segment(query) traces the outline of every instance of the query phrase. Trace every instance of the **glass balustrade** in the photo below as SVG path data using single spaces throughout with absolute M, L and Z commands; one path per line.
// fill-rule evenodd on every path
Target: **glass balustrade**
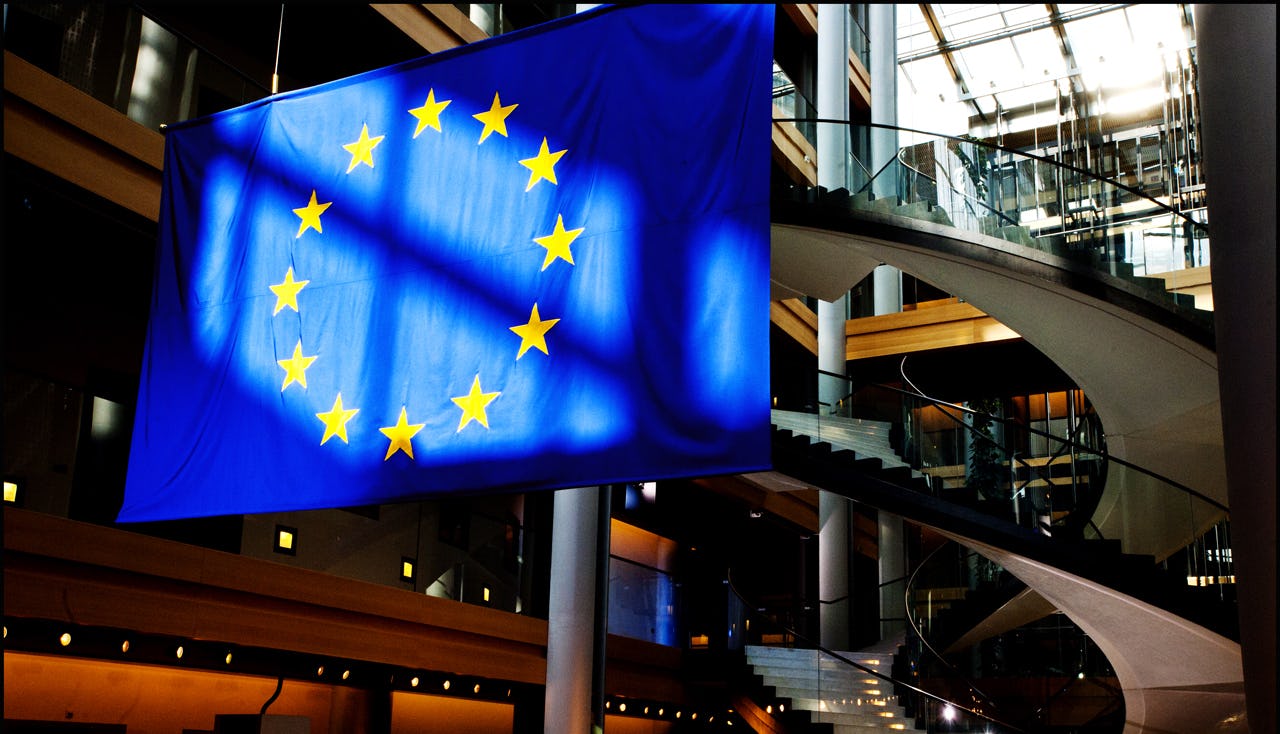
M 1036 598 L 1025 586 L 996 563 L 953 542 L 941 541 L 918 563 L 908 582 L 907 609 L 910 625 L 904 652 L 911 669 L 918 674 L 921 687 L 950 700 L 968 701 L 1030 731 L 1083 729 L 1107 730 L 1107 722 L 1116 727 L 1123 714 L 1123 699 L 1114 670 L 1093 641 L 1071 620 Z M 1019 604 L 1037 609 L 1015 624 L 991 628 L 989 618 L 1001 608 Z M 941 712 L 929 711 L 935 719 L 942 719 Z
M 849 378 L 823 372 L 821 379 L 846 385 L 844 394 L 809 411 L 773 410 L 773 425 L 867 458 L 879 459 L 882 470 L 913 473 L 914 481 L 901 480 L 905 491 L 919 491 L 1075 548 L 1093 547 L 1141 558 L 1163 577 L 1159 585 L 1148 589 L 1148 601 L 1231 637 L 1236 623 L 1233 567 L 1230 562 L 1229 514 L 1226 507 L 1192 489 L 1109 454 L 1103 428 L 1084 396 L 1073 390 L 1057 398 L 1068 410 L 1053 409 L 1044 395 L 1044 408 L 1018 413 L 1016 401 L 986 401 L 963 405 L 936 400 L 917 392 L 886 385 L 853 383 Z M 1208 588 L 1196 599 L 1170 586 L 1169 579 L 1181 580 L 1184 570 L 1188 586 Z M 1012 416 L 1000 414 L 1013 402 Z
M 669 646 L 680 645 L 681 609 L 678 587 L 670 573 L 616 556 L 610 556 L 608 600 L 608 627 L 610 633 Z
M 753 676 L 737 680 L 741 691 L 750 697 L 763 716 L 778 726 L 802 726 L 807 723 L 863 726 L 876 725 L 881 730 L 940 732 L 988 732 L 995 733 L 1033 731 L 1006 717 L 998 704 L 958 671 L 940 672 L 943 662 L 926 659 L 920 637 L 909 631 L 863 651 L 833 650 L 819 642 L 818 635 L 805 629 L 816 629 L 818 610 L 798 599 L 749 599 L 733 582 L 732 568 L 718 595 L 709 593 L 702 603 L 705 633 L 695 636 L 702 644 L 742 654 Z M 906 578 L 887 584 L 890 593 L 925 596 L 930 592 L 920 580 L 911 588 Z M 1036 699 L 1032 707 L 1048 704 L 1048 700 Z
M 255 80 L 128 4 L 54 4 L 6 5 L 5 49 L 151 129 L 235 107 L 268 96 L 267 79 Z
M 1196 312 L 1193 296 L 1171 293 L 1166 283 L 1176 271 L 1209 266 L 1209 229 L 1204 207 L 1182 212 L 1169 196 L 1151 198 L 1138 189 L 1100 177 L 1064 161 L 1023 153 L 974 139 L 964 139 L 887 126 L 814 120 L 817 136 L 830 135 L 847 139 L 852 150 L 859 141 L 870 140 L 870 154 L 864 168 L 850 167 L 847 202 L 828 196 L 825 203 L 846 206 L 849 211 L 908 218 L 939 227 L 944 234 L 949 228 L 1000 240 L 980 239 L 975 241 L 1068 267 L 1085 266 L 1138 287 L 1138 293 L 1167 304 L 1204 328 L 1212 329 L 1212 319 Z
M 548 537 L 538 530 L 537 516 L 546 500 L 532 495 L 463 498 L 336 509 L 261 514 L 116 525 L 115 518 L 123 493 L 133 406 L 9 367 L 4 373 L 5 483 L 15 488 L 9 506 L 201 546 L 451 600 L 545 618 L 545 569 L 538 571 L 537 555 L 549 555 Z M 671 612 L 664 609 L 657 632 L 645 636 L 669 640 Z M 650 598 L 650 604 L 670 597 L 669 578 L 654 588 L 667 594 Z

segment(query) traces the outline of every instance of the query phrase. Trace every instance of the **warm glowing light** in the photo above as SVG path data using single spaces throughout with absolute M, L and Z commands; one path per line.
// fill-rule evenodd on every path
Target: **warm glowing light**
M 225 657 L 225 662 L 228 666 L 232 663 L 233 655 L 231 652 L 228 652 Z
M 350 670 L 344 670 L 341 676 L 342 679 L 345 680 L 349 679 L 350 674 Z
M 292 532 L 285 530 L 279 530 L 278 533 L 277 546 L 283 549 L 293 549 L 294 537 Z
M 691 712 L 691 720 L 696 720 L 697 718 L 697 712 L 693 712 L 692 714 Z
M 480 686 L 481 685 L 477 684 L 473 687 L 473 693 L 478 694 L 480 691 Z
M 773 709 L 772 705 L 767 705 L 766 708 L 766 712 L 767 714 L 771 714 L 773 713 Z
M 941 711 L 941 718 L 946 721 L 950 722 L 955 720 L 957 714 L 954 708 L 949 705 L 945 705 Z
M 663 716 L 664 714 L 664 709 L 662 708 L 661 707 L 658 711 L 658 716 Z
M 482 589 L 483 602 L 490 602 L 490 590 L 487 586 Z
M 415 676 L 411 679 L 410 683 L 411 687 L 417 687 L 419 684 L 419 678 Z
M 1083 671 L 1082 671 L 1078 673 L 1078 679 L 1084 679 L 1085 675 Z
M 445 690 L 449 690 L 451 686 L 451 682 L 449 680 L 445 680 L 443 683 L 443 689 Z
M 121 649 L 123 653 L 127 653 L 130 648 L 130 641 L 126 639 L 122 642 Z
M 646 706 L 643 710 L 643 714 L 648 715 L 650 710 L 648 706 Z
M 610 709 L 611 707 L 611 702 L 607 701 L 605 703 L 605 707 L 606 709 Z
M 9 503 L 16 503 L 18 488 L 18 484 L 8 481 L 3 482 L 4 494 L 4 502 Z
M 682 712 L 678 710 L 675 716 L 677 719 L 681 718 Z
M 402 578 L 407 579 L 413 578 L 414 574 L 414 567 L 411 561 L 406 560 L 402 562 Z
M 178 646 L 176 649 L 175 654 L 178 659 L 181 659 L 184 655 L 184 650 L 183 646 Z
M 325 670 L 324 666 L 320 666 L 317 668 L 316 675 L 319 676 L 323 676 Z
M 624 703 L 620 703 L 619 710 L 621 712 L 625 712 L 626 710 L 626 704 Z
M 780 713 L 781 712 L 785 712 L 785 705 L 783 704 L 779 704 L 778 708 Z
M 68 633 L 63 633 L 59 639 L 60 644 L 65 647 L 70 645 L 71 641 L 71 635 Z

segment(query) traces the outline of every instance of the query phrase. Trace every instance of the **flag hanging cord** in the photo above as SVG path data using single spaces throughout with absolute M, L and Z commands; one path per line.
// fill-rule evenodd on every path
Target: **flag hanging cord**
M 271 84 L 271 94 L 277 94 L 279 85 L 279 77 L 278 72 L 280 52 L 282 37 L 284 9 L 284 5 L 282 2 L 281 7 L 277 41 L 277 46 Z

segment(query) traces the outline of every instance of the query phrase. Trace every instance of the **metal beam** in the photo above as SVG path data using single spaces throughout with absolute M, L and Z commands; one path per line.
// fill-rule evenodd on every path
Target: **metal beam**
M 966 81 L 956 65 L 949 48 L 941 26 L 930 4 L 919 4 L 920 9 L 926 24 L 937 43 L 945 64 L 956 84 L 959 98 L 968 102 L 984 125 L 988 122 L 984 113 L 972 97 Z M 899 65 L 905 63 L 900 57 Z

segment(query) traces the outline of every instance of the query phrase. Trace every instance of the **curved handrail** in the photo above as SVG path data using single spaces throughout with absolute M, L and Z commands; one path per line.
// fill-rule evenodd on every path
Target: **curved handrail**
M 1018 225 L 1017 221 L 983 201 L 970 195 L 954 185 L 949 179 L 947 184 L 955 193 L 959 194 L 966 200 L 966 204 L 975 203 L 987 210 L 997 217 L 1011 225 Z M 937 186 L 937 178 L 932 176 L 907 162 L 903 156 L 905 149 L 899 148 L 896 157 L 899 163 L 913 173 L 934 182 Z
M 982 146 L 1021 157 L 1036 160 L 1049 165 L 1078 173 L 1100 182 L 1114 186 L 1148 202 L 1170 214 L 1178 217 L 1186 222 L 1207 232 L 1208 224 L 1198 221 L 1171 207 L 1127 185 L 1073 165 L 994 143 L 916 129 L 878 123 L 866 123 L 828 118 L 772 118 L 777 122 L 807 122 L 850 125 L 855 124 L 867 127 L 907 132 Z
M 913 684 L 882 673 L 849 659 L 840 653 L 825 647 L 786 625 L 767 618 L 762 618 L 765 623 L 774 625 L 793 638 L 802 642 L 812 649 L 818 650 L 861 672 L 897 686 L 901 686 L 929 699 L 955 708 L 1014 732 L 1026 734 L 1025 730 L 959 703 L 953 702 Z M 725 584 L 751 614 L 758 615 L 757 607 L 741 593 L 733 583 L 731 569 L 726 570 Z
M 936 555 L 944 549 L 957 544 L 952 540 L 935 549 L 918 564 L 910 576 L 910 580 L 904 592 L 904 601 L 908 623 L 923 647 L 929 651 L 934 657 L 951 671 L 967 686 L 981 695 L 986 703 L 997 709 L 999 705 L 977 686 L 971 679 L 958 669 L 942 654 L 936 650 L 925 635 L 917 618 L 912 613 L 911 595 L 916 588 L 916 579 L 920 572 L 927 567 Z M 1055 700 L 1059 698 L 1072 688 L 1081 682 L 1081 678 L 1072 677 L 1055 692 L 1047 696 L 1027 718 L 1028 726 L 1033 726 L 1043 717 Z M 973 556 L 982 556 L 978 552 L 970 550 L 962 558 L 967 559 Z M 1119 692 L 1112 690 L 1114 695 Z
M 997 704 L 983 691 L 975 684 L 965 676 L 940 653 L 935 649 L 925 636 L 917 620 L 912 614 L 911 596 L 917 576 L 942 549 L 948 547 L 947 542 L 936 548 L 918 564 L 910 576 L 904 590 L 904 607 L 906 611 L 906 619 L 912 630 L 925 648 L 937 659 L 958 675 L 970 689 L 979 693 L 985 701 L 998 708 Z M 970 551 L 970 555 L 979 555 L 975 552 Z M 948 543 L 955 544 L 954 540 Z
M 940 407 L 950 408 L 967 414 L 984 416 L 1003 424 L 1013 424 L 1020 430 L 1066 444 L 1085 452 L 1096 453 L 1106 460 L 1136 471 L 1175 488 L 1220 510 L 1229 513 L 1230 508 L 1194 489 L 1151 470 L 1111 455 L 1105 448 L 1091 447 L 1078 442 L 1019 424 L 1014 423 L 1009 419 L 980 412 L 970 408 L 934 398 L 921 392 L 916 392 L 878 383 L 869 383 L 865 386 L 874 387 L 921 399 Z M 818 374 L 839 378 L 848 382 L 855 382 L 850 376 L 819 369 Z M 942 411 L 954 420 L 959 420 L 944 411 Z M 962 420 L 959 425 L 965 425 Z

